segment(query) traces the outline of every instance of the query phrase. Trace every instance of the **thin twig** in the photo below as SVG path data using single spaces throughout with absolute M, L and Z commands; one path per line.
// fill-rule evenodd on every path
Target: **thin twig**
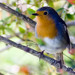
M 73 21 L 66 22 L 67 25 L 70 26 L 75 26 L 75 20 Z

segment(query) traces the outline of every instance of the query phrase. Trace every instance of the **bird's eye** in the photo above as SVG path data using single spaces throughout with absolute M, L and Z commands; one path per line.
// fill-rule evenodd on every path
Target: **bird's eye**
M 47 12 L 44 12 L 44 15 L 47 15 Z

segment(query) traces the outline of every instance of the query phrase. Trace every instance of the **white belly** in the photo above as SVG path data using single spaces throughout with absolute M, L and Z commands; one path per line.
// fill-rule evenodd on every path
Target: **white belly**
M 44 46 L 39 46 L 41 50 L 45 50 L 46 53 L 52 54 L 61 53 L 66 47 L 67 46 L 56 38 L 55 39 L 51 39 L 46 37 L 45 39 L 44 37 L 44 42 L 47 44 Z

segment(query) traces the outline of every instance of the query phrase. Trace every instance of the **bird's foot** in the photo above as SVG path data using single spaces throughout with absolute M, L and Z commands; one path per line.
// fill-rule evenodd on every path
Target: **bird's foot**
M 45 50 L 44 50 L 41 52 L 40 53 L 39 59 L 41 59 L 43 56 Z
M 60 64 L 59 69 L 62 69 L 62 66 L 63 64 L 61 60 L 59 60 L 58 63 Z
M 63 64 L 61 60 L 58 61 L 59 65 L 59 68 L 57 68 L 57 73 L 62 73 L 64 71 L 62 70 Z

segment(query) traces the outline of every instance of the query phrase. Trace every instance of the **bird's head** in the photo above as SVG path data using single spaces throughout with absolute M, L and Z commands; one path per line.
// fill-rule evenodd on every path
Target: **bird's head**
M 49 7 L 43 7 L 39 8 L 36 12 L 36 13 L 31 14 L 35 16 L 36 16 L 37 22 L 41 21 L 39 22 L 44 22 L 47 21 L 45 22 L 52 20 L 53 18 L 53 20 L 59 15 L 57 13 L 53 8 Z
M 36 16 L 37 23 L 36 28 L 38 35 L 42 37 L 42 38 L 47 37 L 53 38 L 57 35 L 57 31 L 56 27 L 55 23 L 56 25 L 55 19 L 56 15 L 59 15 L 57 13 L 53 8 L 49 7 L 43 7 L 39 8 L 36 12 L 36 13 L 31 14 L 35 16 Z M 56 19 L 57 19 L 57 18 L 56 17 Z

